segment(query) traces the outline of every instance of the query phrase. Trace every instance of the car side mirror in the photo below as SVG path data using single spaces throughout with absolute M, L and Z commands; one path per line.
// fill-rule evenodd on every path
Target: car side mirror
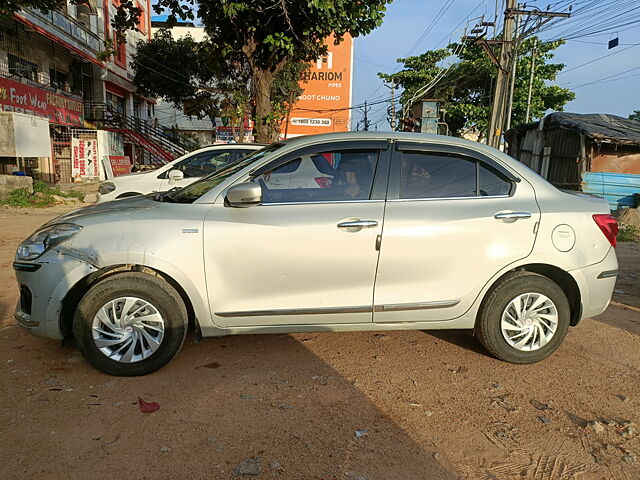
M 176 169 L 172 169 L 174 170 L 169 171 L 168 176 L 169 181 L 167 182 L 171 185 L 174 184 L 178 181 L 182 180 L 184 177 L 184 173 L 180 170 Z
M 227 191 L 225 198 L 225 202 L 228 206 L 240 208 L 244 208 L 257 205 L 261 203 L 262 195 L 262 188 L 256 183 L 247 182 L 232 186 Z

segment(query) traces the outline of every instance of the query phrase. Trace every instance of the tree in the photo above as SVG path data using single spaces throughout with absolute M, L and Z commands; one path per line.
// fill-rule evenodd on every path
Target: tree
M 251 75 L 251 88 L 255 103 L 257 141 L 268 142 L 277 138 L 276 117 L 272 103 L 273 86 L 278 76 L 288 65 L 312 61 L 326 53 L 325 39 L 333 33 L 336 43 L 341 42 L 346 33 L 356 36 L 368 33 L 381 24 L 386 6 L 392 0 L 244 0 L 158 0 L 154 6 L 156 13 L 169 12 L 169 21 L 194 19 L 194 7 L 212 43 L 221 49 L 222 57 L 242 55 L 248 65 Z
M 635 121 L 640 122 L 640 110 L 635 110 L 628 118 Z
M 222 52 L 222 47 L 207 38 L 196 42 L 190 35 L 174 40 L 169 30 L 159 30 L 150 41 L 139 42 L 131 64 L 135 74 L 134 81 L 140 94 L 164 99 L 185 112 L 198 118 L 220 116 L 229 117 L 234 137 L 238 141 L 244 141 L 244 119 L 252 114 L 254 104 L 251 89 L 251 70 L 245 57 L 241 52 L 235 54 Z M 272 110 L 266 124 L 270 127 L 269 136 L 277 136 L 280 124 L 291 102 L 303 92 L 298 84 L 303 72 L 309 65 L 305 62 L 291 62 L 274 77 L 270 93 Z M 240 125 L 239 131 L 235 130 L 236 125 Z
M 496 68 L 478 44 L 451 44 L 447 48 L 426 52 L 419 56 L 397 60 L 404 64 L 404 69 L 394 74 L 378 74 L 383 80 L 393 81 L 405 89 L 400 99 L 403 105 L 411 100 L 418 89 L 436 80 L 432 88 L 417 98 L 436 98 L 442 100 L 441 107 L 447 108 L 446 120 L 451 130 L 457 136 L 474 127 L 485 136 L 492 105 L 492 88 L 497 74 Z M 534 80 L 532 85 L 531 112 L 532 117 L 541 118 L 548 109 L 562 110 L 564 105 L 575 98 L 575 94 L 570 90 L 546 83 L 555 79 L 558 73 L 564 68 L 563 64 L 550 63 L 555 51 L 563 42 L 538 42 Z M 519 59 L 516 71 L 512 120 L 514 126 L 525 122 L 528 90 L 532 57 L 531 53 L 534 37 L 524 40 L 519 47 Z M 451 56 L 454 62 L 446 66 L 442 63 Z

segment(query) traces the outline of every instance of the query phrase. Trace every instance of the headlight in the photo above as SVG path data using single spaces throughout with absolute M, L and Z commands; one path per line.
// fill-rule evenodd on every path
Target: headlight
M 16 255 L 16 260 L 33 260 L 39 257 L 49 249 L 59 244 L 74 235 L 82 229 L 82 227 L 74 224 L 63 223 L 49 226 L 37 231 L 19 245 Z
M 98 190 L 100 194 L 107 194 L 113 192 L 116 188 L 115 184 L 111 182 L 102 182 L 99 186 Z

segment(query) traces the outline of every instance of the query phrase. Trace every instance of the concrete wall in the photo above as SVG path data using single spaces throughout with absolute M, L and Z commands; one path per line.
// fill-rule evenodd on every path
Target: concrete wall
M 9 175 L 0 175 L 0 194 L 5 194 L 13 190 L 21 188 L 25 188 L 30 192 L 28 193 L 33 193 L 33 179 L 29 177 L 24 176 L 24 177 Z
M 592 158 L 591 165 L 591 172 L 607 172 L 633 174 L 640 174 L 640 147 L 635 151 L 621 151 L 615 152 L 613 151 L 603 152 Z

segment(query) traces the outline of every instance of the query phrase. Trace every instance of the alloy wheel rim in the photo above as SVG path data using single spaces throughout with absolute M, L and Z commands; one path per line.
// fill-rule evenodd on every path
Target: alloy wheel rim
M 150 357 L 160 346 L 164 337 L 165 327 L 164 319 L 156 307 L 146 300 L 136 297 L 127 296 L 114 299 L 102 306 L 95 315 L 92 324 L 92 334 L 95 345 L 107 358 L 123 363 L 135 363 Z
M 541 349 L 554 337 L 558 324 L 558 311 L 553 301 L 546 296 L 539 293 L 529 292 L 517 296 L 508 303 L 503 312 L 501 319 L 501 330 L 503 337 L 511 347 L 520 351 L 529 352 Z

